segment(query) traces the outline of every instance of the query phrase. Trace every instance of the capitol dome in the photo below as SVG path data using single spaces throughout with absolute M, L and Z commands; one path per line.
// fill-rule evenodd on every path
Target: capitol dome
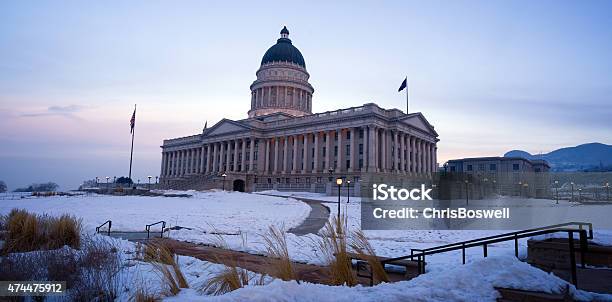
M 263 57 L 259 68 L 256 73 L 257 79 L 250 85 L 251 93 L 251 107 L 248 113 L 249 117 L 254 117 L 278 113 L 282 113 L 293 116 L 300 116 L 307 115 L 312 113 L 312 96 L 314 89 L 308 81 L 310 76 L 306 70 L 304 58 L 299 50 L 294 46 L 289 38 L 289 30 L 284 26 L 280 33 L 281 35 L 276 44 L 269 48 L 265 53 Z
M 278 62 L 287 62 L 294 63 L 303 67 L 305 67 L 305 62 L 303 57 L 300 51 L 293 45 L 291 41 L 288 37 L 289 32 L 285 25 L 281 31 L 281 38 L 278 39 L 276 44 L 269 48 L 265 53 L 261 62 L 261 66 L 267 63 Z

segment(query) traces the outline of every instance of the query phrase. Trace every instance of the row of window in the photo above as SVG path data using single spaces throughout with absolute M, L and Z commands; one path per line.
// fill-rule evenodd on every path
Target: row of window
M 318 177 L 314 178 L 308 177 L 282 178 L 278 177 L 280 178 L 275 178 L 274 180 L 276 184 L 290 184 L 292 183 L 298 184 L 302 183 L 309 184 L 311 183 L 312 179 L 315 179 L 316 183 L 323 183 L 323 177 Z M 352 180 L 354 183 L 360 181 L 360 177 L 355 176 Z M 273 182 L 273 178 L 267 178 L 266 181 L 267 184 L 272 184 Z M 258 184 L 260 180 L 256 177 L 254 179 L 254 183 Z M 330 177 L 326 180 L 330 181 L 333 181 L 333 177 Z M 346 183 L 346 179 L 345 177 L 345 182 L 343 183 Z M 293 178 L 293 182 L 292 181 Z

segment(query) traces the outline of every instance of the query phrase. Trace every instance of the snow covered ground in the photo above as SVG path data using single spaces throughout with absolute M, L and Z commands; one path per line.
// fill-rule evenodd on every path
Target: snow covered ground
M 96 226 L 111 218 L 113 222 L 113 230 L 132 231 L 142 231 L 146 224 L 166 219 L 169 227 L 177 225 L 193 228 L 169 232 L 170 237 L 180 240 L 218 245 L 219 236 L 210 233 L 218 231 L 229 248 L 259 254 L 265 250 L 261 236 L 270 225 L 282 225 L 287 230 L 300 224 L 310 214 L 309 206 L 290 197 L 295 196 L 321 200 L 327 203 L 332 215 L 336 215 L 336 197 L 307 193 L 265 192 L 288 197 L 275 197 L 258 194 L 214 191 L 205 192 L 183 191 L 173 191 L 168 194 L 187 193 L 193 197 L 155 197 L 87 195 L 83 196 L 8 198 L 0 199 L 0 214 L 6 214 L 13 208 L 23 208 L 33 212 L 54 215 L 69 213 L 82 218 L 85 232 L 92 233 Z M 374 288 L 362 287 L 350 288 L 276 281 L 266 286 L 251 286 L 220 297 L 207 297 L 193 289 L 183 290 L 177 297 L 169 299 L 176 301 L 205 300 L 238 301 L 246 299 L 256 301 L 281 301 L 310 300 L 325 301 L 341 299 L 358 301 L 412 299 L 446 301 L 453 300 L 468 301 L 472 300 L 495 301 L 496 295 L 493 286 L 499 286 L 555 292 L 564 287 L 565 282 L 516 260 L 513 256 L 514 250 L 512 242 L 489 245 L 489 258 L 482 258 L 482 249 L 474 248 L 467 251 L 468 265 L 462 266 L 460 251 L 435 255 L 428 258 L 428 268 L 429 273 L 409 281 L 380 285 Z M 423 248 L 500 233 L 502 231 L 364 231 L 379 255 L 391 257 L 410 254 L 410 248 Z M 287 234 L 290 255 L 294 260 L 321 265 L 316 245 L 319 236 L 312 234 L 301 236 Z M 200 285 L 223 266 L 181 256 L 179 262 L 190 284 Z M 145 263 L 134 262 L 126 270 L 126 274 L 152 285 L 150 293 L 159 290 L 159 277 L 151 274 L 151 268 Z M 343 197 L 342 211 L 348 214 L 349 228 L 358 229 L 360 225 L 360 198 L 352 198 L 350 203 Z M 133 248 L 133 244 L 124 240 L 118 240 L 127 252 Z M 520 255 L 524 258 L 526 251 L 526 241 L 520 241 Z M 122 295 L 121 300 L 129 300 L 130 291 Z M 610 232 L 598 232 L 605 238 L 610 238 Z M 581 292 L 579 297 L 590 297 Z

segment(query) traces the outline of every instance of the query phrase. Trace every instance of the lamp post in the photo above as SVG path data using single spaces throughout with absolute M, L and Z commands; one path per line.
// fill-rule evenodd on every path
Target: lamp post
M 159 182 L 158 183 L 159 176 L 155 176 L 155 183 L 158 184 Z
M 555 183 L 556 195 L 556 204 L 560 203 L 559 202 L 558 187 L 559 182 L 556 180 L 553 182 Z
M 571 184 L 571 201 L 573 201 L 574 195 L 574 182 L 569 183 Z
M 581 194 L 582 188 L 578 188 L 579 195 L 579 199 L 578 202 L 579 202 L 583 201 L 581 200 L 582 198 Z
M 466 198 L 466 205 L 469 205 L 469 194 L 468 187 L 469 181 L 467 180 L 465 180 L 465 184 Z
M 529 198 L 529 190 L 528 185 L 529 187 L 528 183 L 524 183 L 523 186 L 525 189 L 525 197 Z
M 225 191 L 225 181 L 227 176 L 226 173 L 224 173 L 221 175 L 223 178 L 223 191 Z
M 347 204 L 350 203 L 350 187 L 351 181 L 349 180 L 347 180 Z
M 110 177 L 106 176 L 108 177 L 104 177 L 106 178 L 106 186 L 108 190 L 109 187 L 109 181 Z
M 341 192 L 341 188 L 343 181 L 343 179 L 339 177 L 336 179 L 336 183 L 338 188 L 338 204 L 337 209 L 338 213 L 337 214 L 338 224 L 340 224 L 340 202 Z
M 519 197 L 522 197 L 522 181 L 519 181 L 518 185 L 519 191 Z
M 436 184 L 432 184 L 431 187 L 432 185 L 432 192 L 433 192 L 432 194 L 434 199 L 437 198 L 436 192 L 435 190 L 437 186 Z
M 610 184 L 608 183 L 605 184 L 606 192 L 606 200 L 610 201 L 608 200 L 610 200 L 609 192 Z
M 116 183 L 116 176 L 114 176 L 113 179 L 113 183 Z
M 150 184 L 151 186 L 151 180 L 152 176 L 147 176 L 148 180 L 148 187 L 149 191 L 151 187 Z
M 99 177 L 96 176 L 95 179 L 96 183 L 96 187 L 100 186 L 99 185 Z

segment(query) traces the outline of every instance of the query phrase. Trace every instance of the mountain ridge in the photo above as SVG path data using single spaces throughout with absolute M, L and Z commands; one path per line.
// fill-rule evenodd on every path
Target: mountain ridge
M 503 157 L 518 157 L 528 159 L 541 159 L 546 160 L 554 171 L 578 171 L 604 169 L 608 168 L 612 169 L 612 145 L 608 145 L 601 143 L 595 142 L 593 143 L 588 143 L 570 147 L 566 147 L 555 150 L 548 153 L 534 155 L 523 150 L 512 150 L 505 153 Z

